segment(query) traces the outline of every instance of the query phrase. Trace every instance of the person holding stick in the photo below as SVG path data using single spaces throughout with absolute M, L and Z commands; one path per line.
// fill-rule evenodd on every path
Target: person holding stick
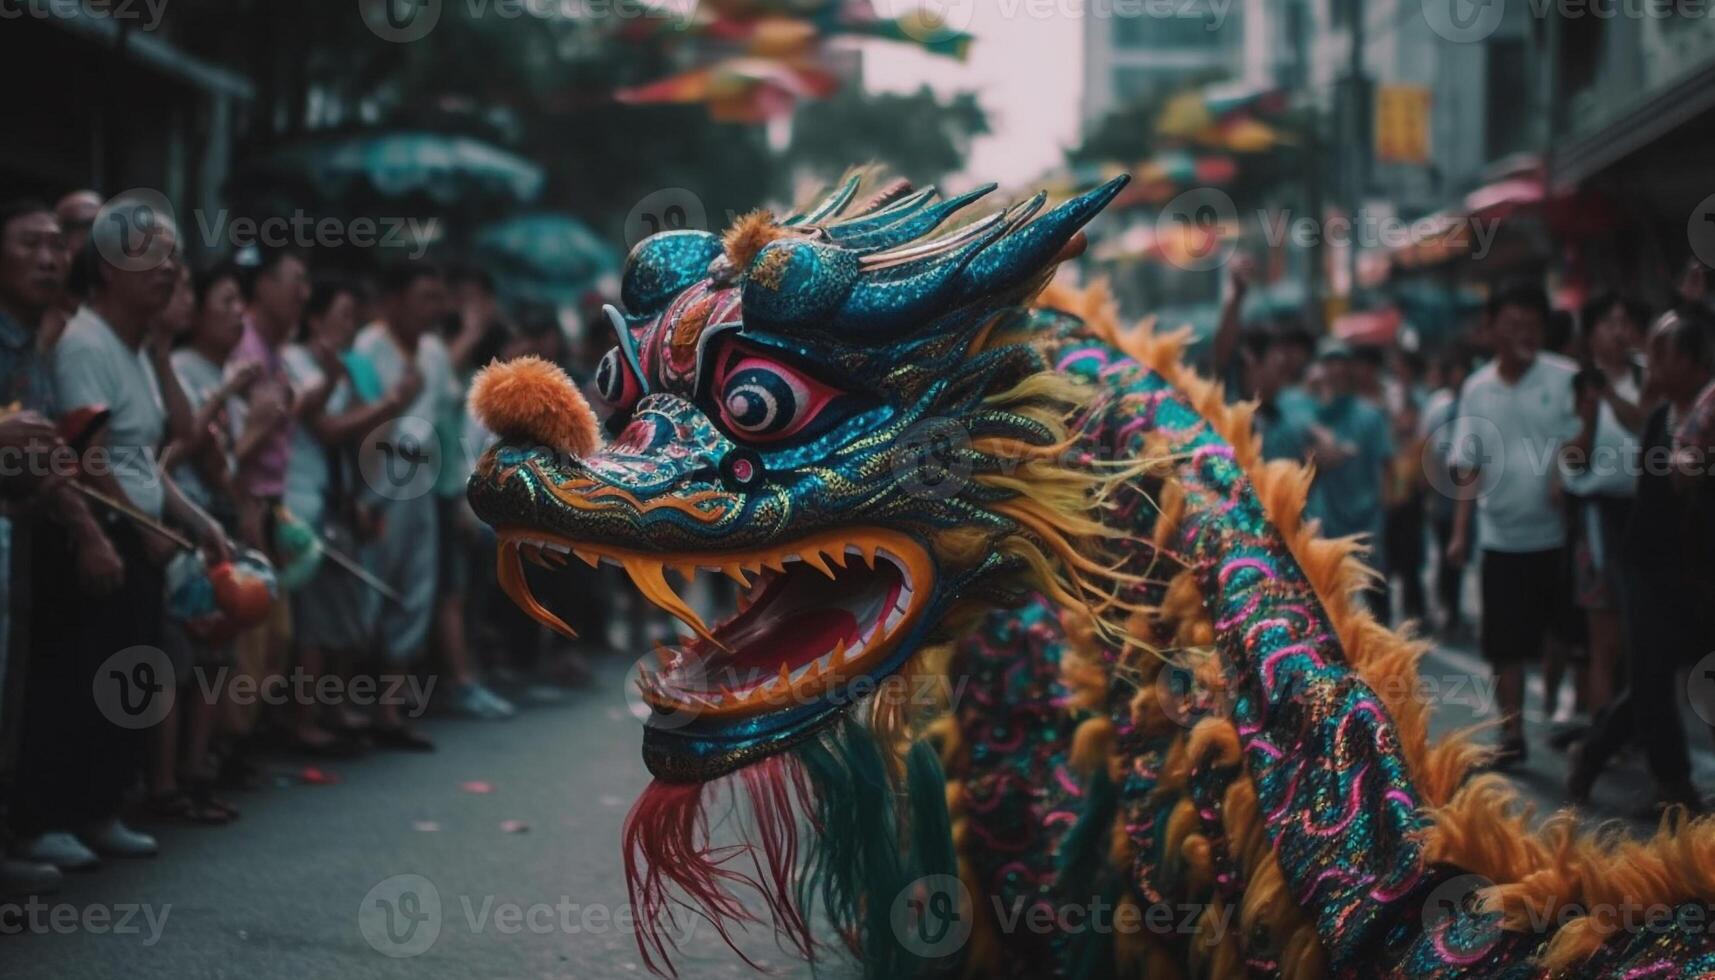
M 128 828 L 117 816 L 124 795 L 137 778 L 143 759 L 144 732 L 90 696 L 107 674 L 103 667 L 116 656 L 159 654 L 148 666 L 170 663 L 162 652 L 164 566 L 187 539 L 196 543 L 211 565 L 229 559 L 230 545 L 216 522 L 187 499 L 157 464 L 167 426 L 153 361 L 144 348 L 150 326 L 171 300 L 179 279 L 176 228 L 144 202 L 120 199 L 106 206 L 72 272 L 91 299 L 69 323 L 53 354 L 53 380 L 61 411 L 69 418 L 101 418 L 78 478 L 117 506 L 96 508 L 124 567 L 122 581 L 104 596 L 83 593 L 65 544 L 41 535 L 33 560 L 38 600 L 33 607 L 35 674 L 25 720 L 17 803 L 9 816 L 23 856 L 65 869 L 91 867 L 103 857 L 144 857 L 157 853 L 156 839 Z M 137 688 L 127 690 L 126 708 L 149 711 L 152 699 L 170 695 L 177 683 L 151 670 L 115 678 L 115 684 L 137 679 Z M 168 525 L 178 531 L 161 534 L 154 525 Z

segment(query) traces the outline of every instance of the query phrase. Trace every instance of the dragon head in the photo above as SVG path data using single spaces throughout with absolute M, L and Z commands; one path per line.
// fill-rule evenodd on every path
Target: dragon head
M 897 182 L 875 191 L 850 177 L 817 205 L 789 218 L 747 215 L 724 235 L 670 230 L 642 241 L 628 258 L 619 309 L 606 308 L 618 342 L 601 360 L 593 386 L 612 412 L 603 446 L 588 408 L 562 376 L 538 362 L 492 365 L 473 388 L 473 406 L 502 440 L 481 459 L 468 491 L 472 506 L 499 533 L 501 584 L 525 610 L 562 632 L 566 625 L 529 593 L 521 560 L 554 566 L 571 559 L 620 565 L 645 597 L 686 624 L 693 635 L 658 652 L 638 684 L 652 711 L 645 737 L 645 762 L 663 780 L 709 780 L 801 741 L 930 648 L 963 612 L 1028 587 L 1078 592 L 1079 537 L 1088 533 L 1088 476 L 1057 465 L 1080 393 L 1049 369 L 1029 339 L 1042 323 L 1021 307 L 1084 242 L 1079 230 L 1125 185 L 1123 177 L 1044 212 L 1045 195 L 942 230 L 992 187 L 949 199 Z M 706 624 L 668 582 L 667 572 L 726 575 L 740 584 L 739 612 Z

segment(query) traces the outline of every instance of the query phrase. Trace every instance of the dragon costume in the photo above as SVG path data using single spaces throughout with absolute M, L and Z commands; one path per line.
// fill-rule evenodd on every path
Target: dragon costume
M 844 946 L 869 976 L 1268 977 L 1667 977 L 1715 975 L 1706 903 L 1715 893 L 1715 830 L 1673 819 L 1649 841 L 1582 833 L 1569 813 L 1538 823 L 1501 777 L 1476 773 L 1485 750 L 1463 735 L 1432 744 L 1415 666 L 1424 646 L 1375 622 L 1354 597 L 1366 580 L 1352 541 L 1325 541 L 1300 517 L 1310 475 L 1300 465 L 1261 462 L 1248 411 L 1182 365 L 1179 338 L 1119 328 L 1105 295 L 1049 282 L 1124 178 L 1046 210 L 1042 195 L 975 220 L 953 218 L 988 190 L 951 198 L 858 174 L 798 215 L 747 215 L 725 234 L 667 231 L 636 246 L 623 277 L 623 310 L 607 310 L 618 339 L 593 380 L 612 412 L 605 441 L 590 408 L 556 367 L 529 360 L 491 366 L 473 386 L 473 406 L 502 440 L 480 460 L 468 498 L 499 536 L 499 582 L 525 610 L 560 631 L 567 626 L 533 596 L 526 564 L 613 563 L 692 635 L 645 658 L 637 686 L 649 710 L 642 755 L 655 778 L 626 821 L 622 851 L 646 965 L 670 973 L 672 916 L 703 915 L 732 946 L 731 928 L 766 920 L 782 948 L 824 964 Z M 738 582 L 740 612 L 709 625 L 674 590 L 668 575 L 724 575 Z

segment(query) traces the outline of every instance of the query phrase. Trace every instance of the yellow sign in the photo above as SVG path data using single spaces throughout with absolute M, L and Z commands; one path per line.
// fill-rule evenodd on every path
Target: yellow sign
M 1404 85 L 1380 85 L 1376 91 L 1376 159 L 1382 163 L 1426 164 L 1430 161 L 1432 93 L 1428 87 Z

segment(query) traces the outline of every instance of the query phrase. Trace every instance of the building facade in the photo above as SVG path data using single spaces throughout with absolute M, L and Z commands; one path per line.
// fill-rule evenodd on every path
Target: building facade
M 1268 18 L 1265 0 L 1179 0 L 1169 3 L 1147 0 L 1108 0 L 1090 3 L 1084 13 L 1084 74 L 1081 113 L 1086 129 L 1109 113 L 1128 104 L 1172 92 L 1190 82 L 1217 79 L 1266 83 L 1272 58 L 1262 29 Z
M 254 95 L 251 82 L 245 77 L 187 54 L 154 30 L 111 17 L 94 16 L 76 7 L 41 8 L 52 15 L 10 17 L 0 29 L 0 76 L 15 95 L 8 110 L 7 152 L 0 155 L 0 180 L 17 192 L 52 199 L 70 190 L 92 188 L 109 195 L 135 188 L 154 188 L 184 207 L 215 210 L 231 169 L 240 121 Z

